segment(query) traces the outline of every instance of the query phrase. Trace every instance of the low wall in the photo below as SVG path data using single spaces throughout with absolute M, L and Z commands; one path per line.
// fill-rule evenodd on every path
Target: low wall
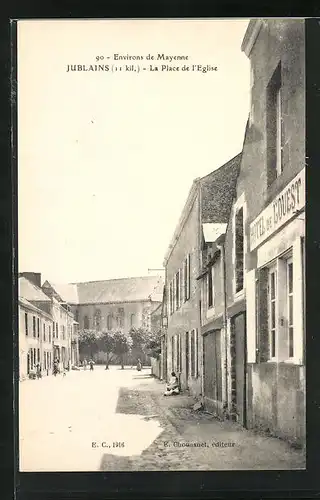
M 286 363 L 263 363 L 248 365 L 247 394 L 247 426 L 250 428 L 258 428 L 293 443 L 304 446 L 305 442 L 305 367 Z
M 151 374 L 157 378 L 161 379 L 161 368 L 160 359 L 152 358 L 151 359 Z

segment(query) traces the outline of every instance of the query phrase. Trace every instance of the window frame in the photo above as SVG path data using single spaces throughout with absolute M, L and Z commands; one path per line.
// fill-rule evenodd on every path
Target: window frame
M 247 209 L 247 206 L 245 197 L 245 193 L 243 192 L 236 201 L 233 206 L 232 226 L 233 230 L 233 238 L 232 259 L 233 275 L 232 279 L 233 287 L 233 294 L 234 300 L 239 300 L 243 299 L 245 294 L 246 272 L 246 263 L 248 247 L 248 238 L 246 238 Z M 243 209 L 243 284 L 242 289 L 237 292 L 236 289 L 236 213 L 241 209 Z
M 294 272 L 293 257 L 289 256 L 285 259 L 286 269 L 286 310 L 287 328 L 288 352 L 288 359 L 291 360 L 295 358 L 294 333 L 294 295 L 293 276 Z M 292 282 L 291 290 L 290 292 L 289 279 L 289 266 L 292 266 L 291 278 Z M 290 298 L 292 305 L 292 320 L 290 323 Z M 291 337 L 290 330 L 292 330 L 292 335 Z M 292 349 L 292 355 L 291 352 L 291 347 Z
M 267 148 L 268 154 L 267 158 L 268 178 L 268 187 L 272 185 L 275 180 L 282 175 L 284 168 L 284 134 L 283 111 L 283 101 L 282 68 L 282 64 L 280 59 L 272 75 L 266 88 L 267 100 L 267 121 L 266 126 Z
M 26 311 L 24 315 L 25 329 L 25 335 L 27 336 L 29 335 L 28 326 L 28 314 Z
M 278 292 L 278 271 L 276 263 L 269 267 L 268 268 L 268 327 L 269 349 L 269 360 L 274 362 L 278 360 L 278 342 L 279 338 L 278 333 L 278 299 L 279 301 Z M 272 297 L 271 277 L 274 276 L 274 297 Z M 272 304 L 274 304 L 274 328 L 272 325 Z M 274 355 L 273 352 L 273 333 L 274 335 Z
M 213 265 L 209 267 L 207 275 L 207 309 L 213 310 L 215 306 L 214 293 L 214 267 Z
M 175 301 L 176 309 L 177 311 L 180 307 L 180 268 L 175 274 Z

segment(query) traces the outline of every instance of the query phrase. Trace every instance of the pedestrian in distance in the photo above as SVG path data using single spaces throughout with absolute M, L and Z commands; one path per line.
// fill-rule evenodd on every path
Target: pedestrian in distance
M 94 361 L 91 359 L 89 362 L 90 367 L 90 371 L 93 371 L 94 367 Z
M 55 377 L 58 373 L 58 364 L 56 359 L 53 364 L 53 374 Z
M 142 367 L 142 363 L 141 363 L 140 359 L 138 359 L 137 366 L 137 371 L 141 371 Z
M 41 366 L 40 363 L 37 363 L 36 368 L 36 375 L 38 379 L 42 378 Z
M 84 358 L 83 365 L 84 370 L 86 370 L 87 366 L 87 360 L 85 359 Z

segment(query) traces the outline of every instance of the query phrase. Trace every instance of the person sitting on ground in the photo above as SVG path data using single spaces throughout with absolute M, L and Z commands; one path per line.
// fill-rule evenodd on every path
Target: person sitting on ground
M 175 394 L 179 394 L 179 383 L 177 375 L 173 372 L 171 373 L 171 377 L 169 383 L 168 385 L 167 383 L 166 393 L 165 391 L 164 396 L 174 395 Z

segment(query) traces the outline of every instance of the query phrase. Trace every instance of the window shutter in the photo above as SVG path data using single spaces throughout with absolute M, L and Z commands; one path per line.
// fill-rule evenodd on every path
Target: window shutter
M 259 355 L 259 361 L 262 362 L 268 361 L 269 357 L 269 338 L 268 315 L 268 268 L 264 268 L 259 270 L 258 293 L 258 297 L 257 332 Z
M 246 321 L 247 325 L 246 329 L 247 341 L 247 363 L 256 363 L 256 328 L 257 330 L 256 320 L 256 270 L 254 269 L 246 273 L 246 300 L 247 316 Z
M 199 363 L 198 365 L 199 357 L 199 344 L 198 346 L 199 340 L 198 331 L 199 330 L 195 329 L 195 344 L 196 348 L 195 365 L 195 377 L 198 377 L 199 373 Z

